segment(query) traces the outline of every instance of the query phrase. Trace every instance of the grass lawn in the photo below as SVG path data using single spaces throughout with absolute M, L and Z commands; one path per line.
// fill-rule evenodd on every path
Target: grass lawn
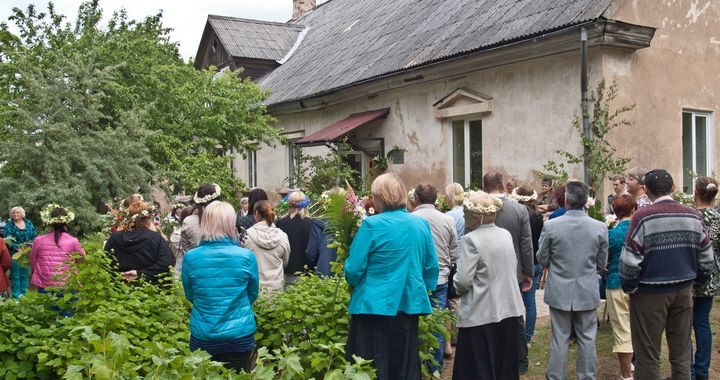
M 519 377 L 523 380 L 540 380 L 545 379 L 545 372 L 549 357 L 550 342 L 551 338 L 549 316 L 538 318 L 535 335 L 529 353 L 530 368 L 527 374 Z M 597 375 L 597 380 L 607 380 L 619 378 L 619 368 L 616 356 L 612 353 L 613 339 L 610 323 L 606 320 L 599 329 L 596 341 L 596 346 L 598 358 Z M 710 379 L 720 379 L 720 355 L 718 351 L 720 344 L 717 333 L 720 329 L 720 301 L 716 301 L 711 316 L 711 323 L 713 334 L 713 348 L 710 375 Z M 568 379 L 575 379 L 575 368 L 576 346 L 572 343 L 569 350 L 568 367 Z M 670 368 L 667 356 L 667 344 L 663 342 L 663 360 L 662 365 L 664 378 L 670 377 Z M 452 379 L 452 360 L 446 360 L 443 379 Z

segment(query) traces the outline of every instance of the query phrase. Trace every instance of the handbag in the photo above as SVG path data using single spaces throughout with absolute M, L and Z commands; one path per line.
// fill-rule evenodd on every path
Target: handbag
M 448 279 L 448 293 L 447 295 L 448 299 L 453 298 L 459 298 L 459 296 L 456 291 L 456 289 L 454 285 L 454 277 L 457 271 L 457 265 L 453 263 L 450 267 L 450 273 Z

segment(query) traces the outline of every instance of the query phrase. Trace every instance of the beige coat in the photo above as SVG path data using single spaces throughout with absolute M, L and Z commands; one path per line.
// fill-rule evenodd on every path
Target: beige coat
M 262 221 L 257 223 L 247 230 L 247 238 L 245 243 L 245 247 L 251 250 L 256 256 L 260 278 L 260 289 L 282 290 L 284 283 L 284 267 L 287 266 L 290 254 L 290 247 L 288 237 L 286 233 L 272 225 L 268 226 L 266 222 Z

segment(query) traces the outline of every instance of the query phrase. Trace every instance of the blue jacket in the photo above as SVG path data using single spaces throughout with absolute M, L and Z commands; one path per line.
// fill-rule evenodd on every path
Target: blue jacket
M 330 240 L 330 236 L 326 231 L 327 225 L 327 221 L 320 219 L 313 219 L 313 222 L 306 252 L 306 257 L 312 266 L 316 268 L 316 273 L 326 276 L 330 276 L 332 275 L 330 263 L 337 260 L 337 249 L 328 247 Z
M 235 244 L 229 238 L 215 241 L 201 241 L 198 247 L 187 252 L 183 258 L 182 281 L 186 298 L 193 304 L 190 320 L 190 330 L 193 337 L 203 340 L 220 340 L 240 338 L 255 333 L 256 324 L 251 304 L 257 299 L 259 288 L 259 277 L 256 259 L 252 252 Z
M 347 281 L 353 288 L 349 308 L 350 314 L 368 314 L 394 316 L 399 312 L 410 314 L 428 314 L 432 312 L 431 306 L 427 292 L 436 290 L 439 271 L 438 262 L 428 223 L 420 217 L 409 214 L 405 208 L 383 212 L 365 219 L 351 245 L 344 272 Z

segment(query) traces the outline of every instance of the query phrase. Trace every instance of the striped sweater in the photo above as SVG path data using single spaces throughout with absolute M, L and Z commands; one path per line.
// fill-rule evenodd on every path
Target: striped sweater
M 638 210 L 632 219 L 621 255 L 619 269 L 622 280 L 622 289 L 630 293 L 640 288 L 659 291 L 669 291 L 689 285 L 696 280 L 700 282 L 705 281 L 713 266 L 713 252 L 710 240 L 705 232 L 701 218 L 696 211 L 664 196 L 653 204 Z

